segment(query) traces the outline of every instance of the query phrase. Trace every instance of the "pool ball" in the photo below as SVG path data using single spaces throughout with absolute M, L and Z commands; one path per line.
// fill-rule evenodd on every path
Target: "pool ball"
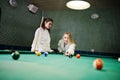
M 13 51 L 15 52 L 11 52 L 13 53 L 11 54 L 13 59 L 16 60 L 18 60 L 20 56 L 19 52 L 17 51 Z
M 46 58 L 48 56 L 48 52 L 45 52 L 43 53 Z
M 38 52 L 38 51 L 34 53 L 38 56 L 42 55 L 41 54 L 41 52 Z
M 120 56 L 118 59 L 118 62 L 120 62 Z
M 72 58 L 74 56 L 72 55 L 68 55 L 69 58 Z
M 80 54 L 76 54 L 76 57 L 77 59 L 80 58 Z
M 100 70 L 103 68 L 103 63 L 102 59 L 98 58 L 93 61 L 93 65 L 95 69 Z

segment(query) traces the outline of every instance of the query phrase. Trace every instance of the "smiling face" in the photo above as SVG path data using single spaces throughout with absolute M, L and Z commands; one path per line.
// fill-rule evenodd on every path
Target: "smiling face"
M 64 44 L 73 43 L 75 42 L 73 40 L 70 32 L 65 32 L 62 38 L 64 42 Z
M 50 29 L 52 26 L 52 21 L 47 21 L 49 22 L 45 22 L 45 27 L 46 29 Z
M 52 28 L 53 20 L 50 18 L 44 18 L 44 19 L 41 26 L 43 29 L 47 29 L 50 30 L 51 26 Z
M 63 40 L 65 44 L 68 44 L 69 42 L 69 38 L 68 34 L 64 34 L 63 36 Z

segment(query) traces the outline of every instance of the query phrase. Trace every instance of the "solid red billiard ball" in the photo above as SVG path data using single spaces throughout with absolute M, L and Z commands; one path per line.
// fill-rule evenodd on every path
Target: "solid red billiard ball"
M 76 54 L 76 58 L 80 58 L 80 54 Z
M 102 59 L 99 58 L 93 61 L 93 65 L 95 69 L 100 70 L 103 68 L 103 63 Z

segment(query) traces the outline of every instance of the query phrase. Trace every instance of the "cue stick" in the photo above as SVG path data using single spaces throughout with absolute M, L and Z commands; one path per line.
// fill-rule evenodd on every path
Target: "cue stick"
M 42 16 L 41 23 L 40 22 L 40 26 L 41 28 L 44 18 L 44 16 Z
M 38 33 L 37 40 L 36 41 L 34 51 L 36 48 L 36 47 L 39 37 L 39 30 Z M 44 17 L 42 15 L 40 26 L 38 27 L 41 27 L 44 19 Z

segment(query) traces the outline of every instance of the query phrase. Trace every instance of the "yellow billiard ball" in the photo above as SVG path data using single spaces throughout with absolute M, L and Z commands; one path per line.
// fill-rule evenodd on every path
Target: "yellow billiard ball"
M 38 51 L 34 53 L 38 56 L 42 55 L 41 54 L 41 52 L 38 52 Z

